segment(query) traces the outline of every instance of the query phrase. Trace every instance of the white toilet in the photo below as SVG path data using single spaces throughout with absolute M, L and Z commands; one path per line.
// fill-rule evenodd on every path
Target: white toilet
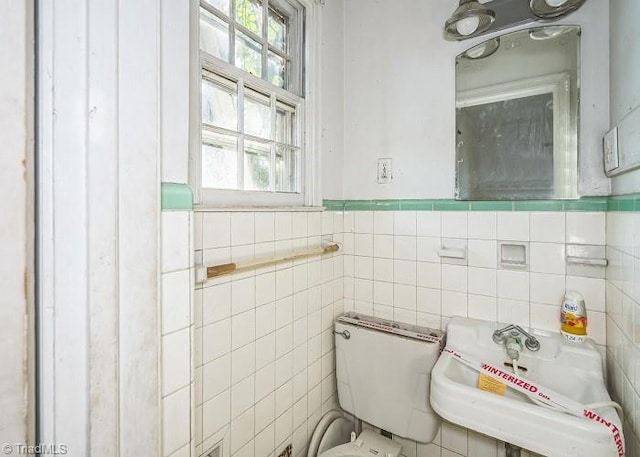
M 432 369 L 438 358 L 444 341 L 444 333 L 437 330 L 389 321 L 354 313 L 346 313 L 336 319 L 334 331 L 335 335 L 337 391 L 341 408 L 361 420 L 395 435 L 422 443 L 432 442 L 438 430 L 441 420 L 432 409 L 429 402 L 430 378 Z M 364 430 L 356 440 L 349 441 L 353 423 L 336 410 L 326 413 L 318 424 L 311 439 L 307 457 L 399 457 L 401 449 L 400 444 L 370 430 Z

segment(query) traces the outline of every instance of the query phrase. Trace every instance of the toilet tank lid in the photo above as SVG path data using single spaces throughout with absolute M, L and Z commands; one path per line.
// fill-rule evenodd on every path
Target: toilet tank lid
M 441 330 L 387 320 L 352 312 L 349 312 L 337 317 L 336 322 L 358 326 L 382 332 L 389 333 L 421 341 L 440 344 L 441 349 L 443 346 L 445 333 Z

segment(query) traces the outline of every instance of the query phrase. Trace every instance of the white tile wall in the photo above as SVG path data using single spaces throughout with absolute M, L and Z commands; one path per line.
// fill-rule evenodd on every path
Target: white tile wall
M 163 267 L 161 281 L 161 347 L 162 443 L 162 456 L 183 456 L 191 454 L 193 442 L 192 397 L 195 393 L 192 352 L 193 324 L 193 242 L 194 214 L 186 211 L 168 211 L 162 213 L 162 263 Z
M 188 245 L 183 235 L 167 240 L 167 259 L 163 259 L 163 364 L 172 369 L 163 371 L 164 455 L 187 455 L 192 433 L 195 446 L 193 455 L 198 456 L 222 440 L 227 457 L 273 457 L 290 442 L 296 456 L 305 455 L 310 435 L 324 412 L 336 406 L 332 321 L 345 309 L 443 329 L 451 315 L 459 315 L 521 324 L 557 331 L 560 305 L 566 287 L 583 292 L 589 311 L 591 337 L 603 346 L 607 330 L 611 335 L 608 347 L 609 370 L 621 396 L 627 394 L 626 406 L 635 405 L 634 343 L 640 340 L 638 303 L 640 262 L 635 232 L 610 214 L 607 256 L 612 260 L 607 280 L 567 276 L 564 263 L 565 243 L 605 244 L 605 213 L 519 212 L 360 211 L 351 213 L 327 212 L 197 212 L 188 228 L 190 218 L 166 213 L 166 226 L 175 233 L 194 230 L 195 259 L 207 262 L 226 262 L 270 255 L 277 251 L 320 245 L 325 238 L 344 242 L 340 253 L 214 279 L 194 290 Z M 496 457 L 505 455 L 502 443 L 447 423 L 432 444 L 424 445 L 401 439 L 406 457 Z M 498 268 L 498 241 L 529 242 L 530 264 L 527 271 Z M 467 265 L 443 264 L 437 252 L 443 246 L 467 246 Z M 195 405 L 191 419 L 186 401 L 192 397 Z M 191 359 L 190 340 L 193 338 L 193 367 L 185 377 Z M 640 425 L 629 412 L 628 427 Z M 605 318 L 605 289 L 608 312 Z
M 312 258 L 218 278 L 195 288 L 195 369 L 196 387 L 195 414 L 196 456 L 200 456 L 221 440 L 226 457 L 274 457 L 290 443 L 295 456 L 305 455 L 309 437 L 324 412 L 337 406 L 332 326 L 334 317 L 343 312 L 343 259 L 340 253 Z M 196 223 L 202 239 L 196 241 L 196 258 L 203 258 L 207 262 L 248 260 L 281 252 L 321 245 L 324 240 L 342 241 L 343 214 L 339 213 L 299 212 L 204 212 L 197 214 Z M 366 255 L 350 266 L 350 278 L 364 281 L 358 293 L 372 300 L 373 258 L 373 213 L 357 219 L 358 226 L 366 229 L 366 236 L 358 238 L 357 250 Z
M 566 288 L 574 288 L 583 293 L 589 310 L 590 335 L 600 345 L 605 345 L 604 280 L 567 276 L 565 265 L 566 243 L 605 245 L 604 213 L 526 212 L 454 212 L 420 211 L 379 212 L 360 211 L 344 214 L 344 308 L 386 318 L 444 329 L 450 316 L 461 315 L 558 331 L 560 306 Z M 428 457 L 496 457 L 504 455 L 504 446 L 496 441 L 447 423 L 433 444 L 421 445 L 401 439 L 405 456 Z M 530 253 L 528 269 L 507 269 L 498 267 L 498 241 L 527 243 Z M 437 251 L 445 244 L 449 247 L 467 245 L 467 265 L 442 263 Z
M 611 212 L 606 214 L 607 236 L 607 256 L 609 263 L 607 270 L 606 293 L 606 325 L 607 339 L 607 362 L 609 386 L 614 400 L 622 405 L 624 412 L 624 433 L 627 450 L 627 455 L 638 455 L 640 451 L 640 295 L 640 212 Z M 583 231 L 580 235 L 586 239 L 596 239 L 598 235 Z M 602 299 L 602 291 L 594 286 L 590 294 Z M 600 223 L 599 219 L 593 222 Z

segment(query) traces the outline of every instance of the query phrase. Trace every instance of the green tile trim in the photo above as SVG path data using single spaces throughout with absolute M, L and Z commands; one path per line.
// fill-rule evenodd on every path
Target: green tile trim
M 608 211 L 640 211 L 640 193 L 635 194 L 617 195 L 609 198 L 607 208 Z
M 371 202 L 372 204 L 371 209 L 375 211 L 395 211 L 400 210 L 401 204 L 401 200 L 376 200 Z
M 400 209 L 404 211 L 433 211 L 433 200 L 426 200 L 408 199 L 406 200 L 400 200 Z
M 434 201 L 433 208 L 436 211 L 469 211 L 470 202 L 466 201 L 448 200 L 440 200 L 438 201 Z
M 161 183 L 161 209 L 164 211 L 193 211 L 193 193 L 189 185 L 177 183 Z
M 470 211 L 513 211 L 514 205 L 513 201 L 470 201 Z
M 346 200 L 344 203 L 344 211 L 369 211 L 373 208 L 370 200 Z
M 578 200 L 563 200 L 563 207 L 565 211 L 607 211 L 608 205 L 608 197 L 585 197 Z
M 323 205 L 327 211 L 343 211 L 345 207 L 345 202 L 341 200 L 323 200 Z
M 619 200 L 618 203 L 618 211 L 634 211 L 635 207 L 637 203 L 635 200 L 631 199 L 625 199 L 623 200 Z
M 515 211 L 534 211 L 538 212 L 553 211 L 563 211 L 564 207 L 563 201 L 557 200 L 525 200 L 521 201 L 513 201 Z
M 640 211 L 640 194 L 625 195 L 608 197 L 585 197 L 575 200 L 531 200 L 509 201 L 462 201 L 450 199 L 410 199 L 388 200 L 326 200 L 322 203 L 328 211 L 479 211 L 592 211 L 596 212 L 613 211 Z

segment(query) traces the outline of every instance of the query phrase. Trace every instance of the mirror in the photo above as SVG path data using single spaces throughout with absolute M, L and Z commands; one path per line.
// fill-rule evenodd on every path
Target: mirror
M 577 198 L 578 160 L 579 55 L 580 26 L 547 26 L 518 31 L 490 39 L 465 51 L 456 58 L 456 200 L 515 200 L 526 199 Z

